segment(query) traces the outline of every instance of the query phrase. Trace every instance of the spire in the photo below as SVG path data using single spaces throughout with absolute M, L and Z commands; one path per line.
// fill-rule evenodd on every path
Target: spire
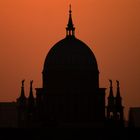
M 116 106 L 122 106 L 122 99 L 120 95 L 120 88 L 119 81 L 116 80 L 117 85 L 117 89 L 116 100 Z
M 117 86 L 117 93 L 116 97 L 121 97 L 120 94 L 120 84 L 118 80 L 116 80 Z
M 35 107 L 34 109 L 35 105 L 35 100 L 33 96 L 33 89 L 32 88 L 33 80 L 31 80 L 30 83 L 30 91 L 27 104 L 28 116 L 29 121 L 33 119 L 33 115 L 34 111 Z M 31 125 L 29 122 L 29 127 Z
M 115 100 L 113 99 L 115 99 L 113 93 L 113 91 L 112 80 L 109 80 L 110 84 L 110 89 L 108 99 L 108 106 L 112 107 L 113 109 L 114 103 Z
M 32 86 L 33 82 L 33 80 L 31 80 L 30 83 L 30 91 L 28 99 L 28 111 L 31 113 L 33 111 L 34 107 L 34 99 Z
M 114 114 L 115 110 L 114 106 L 115 104 L 115 99 L 113 93 L 113 91 L 112 80 L 109 80 L 110 84 L 110 89 L 108 99 L 107 113 L 107 118 L 110 119 L 110 118 L 114 118 Z
M 69 18 L 68 23 L 66 29 L 66 35 L 69 36 L 74 36 L 75 34 L 75 30 L 74 25 L 72 19 L 72 15 L 71 4 L 69 7 Z
M 26 97 L 25 98 L 24 88 L 24 84 L 25 80 L 22 80 L 21 92 L 20 99 L 25 99 Z
M 32 88 L 33 80 L 31 80 L 30 83 L 30 88 L 29 99 L 33 99 L 34 97 L 33 96 L 33 92 Z
M 124 107 L 122 105 L 122 99 L 120 95 L 120 84 L 118 80 L 116 80 L 117 86 L 117 92 L 115 100 L 116 112 L 116 116 L 117 120 L 120 120 L 120 126 L 124 126 L 124 114 L 123 109 Z
M 110 84 L 110 88 L 109 97 L 113 97 L 114 99 L 113 91 L 112 80 L 109 80 Z

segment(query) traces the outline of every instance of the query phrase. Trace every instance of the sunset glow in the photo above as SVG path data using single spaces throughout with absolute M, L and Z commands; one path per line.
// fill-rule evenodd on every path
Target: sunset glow
M 140 0 L 46 0 L 1 0 L 0 3 L 0 67 L 0 102 L 15 101 L 20 94 L 21 80 L 25 79 L 25 90 L 27 97 L 29 93 L 29 84 L 30 80 L 34 80 L 33 88 L 42 87 L 42 71 L 45 58 L 50 48 L 58 41 L 65 37 L 65 28 L 67 24 L 69 3 L 72 3 L 73 20 L 76 30 L 76 37 L 85 42 L 93 51 L 96 57 L 98 63 L 100 74 L 100 87 L 109 87 L 108 79 L 113 79 L 114 92 L 116 95 L 116 86 L 115 81 L 120 80 L 121 93 L 123 100 L 123 104 L 125 107 L 125 111 L 132 106 L 140 106 L 140 29 Z M 108 97 L 108 88 L 105 93 Z M 34 94 L 35 96 L 35 89 Z

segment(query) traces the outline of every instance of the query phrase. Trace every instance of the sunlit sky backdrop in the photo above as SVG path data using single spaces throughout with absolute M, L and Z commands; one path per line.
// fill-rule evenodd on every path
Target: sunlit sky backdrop
M 34 88 L 42 86 L 42 77 L 41 73 L 43 68 L 43 64 L 46 56 L 50 48 L 58 41 L 65 37 L 65 28 L 67 23 L 68 17 L 69 4 L 72 4 L 73 18 L 74 24 L 76 28 L 76 37 L 85 42 L 93 51 L 97 59 L 100 72 L 100 87 L 109 87 L 108 79 L 113 79 L 114 93 L 116 93 L 116 85 L 115 80 L 120 80 L 121 92 L 123 99 L 123 104 L 125 107 L 125 111 L 128 111 L 128 108 L 132 106 L 140 106 L 140 0 L 0 0 L 0 102 L 15 101 L 20 94 L 21 80 L 25 78 L 25 90 L 27 97 L 29 93 L 29 84 L 30 80 L 34 79 Z M 108 88 L 106 94 L 108 97 Z

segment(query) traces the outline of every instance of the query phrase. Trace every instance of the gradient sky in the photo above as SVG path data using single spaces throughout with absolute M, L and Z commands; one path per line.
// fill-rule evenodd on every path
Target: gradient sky
M 72 4 L 73 18 L 74 24 L 76 28 L 76 37 L 85 42 L 93 51 L 97 59 L 100 72 L 100 87 L 109 87 L 108 79 L 114 80 L 113 87 L 114 85 L 114 93 L 116 93 L 116 84 L 115 80 L 120 80 L 121 92 L 123 99 L 123 103 L 126 112 L 130 106 L 140 106 L 140 0 L 0 0 L 0 102 L 12 101 L 16 101 L 16 98 L 20 95 L 21 80 L 26 78 L 25 85 L 25 91 L 27 96 L 29 93 L 29 84 L 30 80 L 34 79 L 34 88 L 42 86 L 42 77 L 41 73 L 43 68 L 43 64 L 46 56 L 50 48 L 58 41 L 65 37 L 65 29 L 68 18 L 68 7 L 70 3 Z M 108 88 L 105 93 L 108 97 Z

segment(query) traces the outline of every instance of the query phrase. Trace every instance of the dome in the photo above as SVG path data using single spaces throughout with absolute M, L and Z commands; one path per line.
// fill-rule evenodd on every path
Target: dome
M 54 45 L 49 52 L 45 60 L 44 67 L 44 73 L 47 69 L 47 68 L 53 65 L 65 65 L 86 66 L 90 66 L 94 67 L 94 70 L 97 71 L 98 71 L 98 68 L 96 59 L 93 53 L 89 47 L 84 43 L 78 39 L 74 37 L 67 37 L 65 38 Z
M 98 71 L 98 67 L 96 59 L 93 53 L 89 47 L 84 43 L 78 39 L 74 37 L 67 37 L 55 44 L 49 51 L 44 63 L 43 76 L 43 86 L 47 88 L 48 91 L 51 86 L 52 90 L 54 87 L 58 92 L 58 88 L 65 89 L 73 89 L 77 90 L 82 89 L 82 91 L 89 89 L 89 90 L 95 87 L 98 88 L 98 76 L 99 72 Z
M 51 93 L 59 93 L 57 92 L 63 93 L 67 93 L 67 91 L 76 92 L 74 93 L 91 91 L 94 89 L 99 87 L 98 75 L 99 75 L 97 62 L 95 57 L 93 53 L 89 47 L 84 43 L 80 40 L 75 37 L 75 28 L 72 21 L 71 9 L 70 8 L 69 15 L 69 20 L 66 29 L 66 37 L 54 45 L 50 50 L 47 55 L 44 63 L 43 74 L 43 87 L 48 91 Z

